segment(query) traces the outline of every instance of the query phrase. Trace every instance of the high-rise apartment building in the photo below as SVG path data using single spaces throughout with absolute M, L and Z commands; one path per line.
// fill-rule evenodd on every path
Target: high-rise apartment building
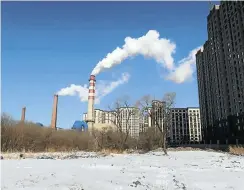
M 146 112 L 147 113 L 142 113 L 140 116 L 140 124 L 139 122 L 140 126 L 140 133 L 146 132 L 148 128 L 152 126 L 152 121 L 151 116 L 150 114 Z M 148 108 L 148 112 L 152 111 L 151 110 L 151 108 Z
M 192 143 L 201 142 L 202 138 L 201 133 L 200 110 L 199 108 L 198 108 L 172 108 L 171 111 L 172 120 L 172 124 L 169 130 L 170 138 L 170 142 L 173 143 Z
M 187 108 L 187 115 L 189 131 L 190 142 L 201 142 L 202 140 L 202 132 L 200 116 L 200 109 L 198 108 Z
M 188 143 L 190 140 L 189 133 L 188 120 L 187 113 L 187 109 L 185 108 L 174 108 L 172 109 L 171 110 L 171 116 L 172 124 L 169 130 L 170 130 L 170 142 L 173 143 Z
M 155 127 L 155 131 L 157 131 L 159 126 L 163 128 L 164 110 L 163 110 L 165 105 L 163 104 L 166 104 L 162 101 L 156 100 L 152 100 L 152 102 L 151 106 L 147 108 L 147 112 L 140 116 L 140 132 L 146 132 L 149 127 Z
M 204 44 L 202 49 L 198 51 L 196 55 L 198 84 L 199 99 L 201 114 L 201 119 L 203 130 L 203 138 L 209 142 L 211 140 L 216 142 L 218 140 L 224 144 L 228 138 L 229 142 L 233 142 L 237 139 L 244 141 L 244 2 L 240 1 L 221 1 L 220 5 L 215 5 L 211 10 L 207 18 L 207 23 L 208 39 Z
M 136 138 L 140 137 L 139 136 L 140 130 L 140 123 L 139 125 L 140 119 L 140 110 L 138 108 L 132 107 L 123 107 L 119 108 L 119 109 L 120 119 L 122 131 L 126 133 L 129 132 L 130 136 Z
M 164 124 L 163 119 L 164 121 L 164 115 L 165 103 L 163 101 L 153 100 L 152 103 L 152 107 L 150 111 L 151 115 L 151 125 L 154 126 L 158 126 L 162 127 L 162 131 L 163 130 L 163 126 Z

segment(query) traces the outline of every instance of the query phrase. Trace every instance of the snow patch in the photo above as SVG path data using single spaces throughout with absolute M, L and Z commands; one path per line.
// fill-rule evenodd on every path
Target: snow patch
M 1 189 L 12 189 L 10 190 L 25 189 L 35 190 L 42 189 L 49 189 L 53 190 L 57 189 L 90 190 L 104 189 L 109 190 L 113 190 L 117 189 L 126 190 L 134 189 L 141 190 L 174 190 L 178 189 L 185 190 L 224 190 L 230 189 L 243 190 L 244 168 L 244 158 L 221 153 L 198 151 L 185 151 L 173 152 L 169 151 L 169 156 L 164 156 L 162 152 L 150 152 L 146 154 L 134 154 L 106 156 L 101 156 L 96 153 L 78 153 L 54 154 L 66 159 L 37 159 L 29 158 L 18 160 L 1 160 L 2 172 L 2 178 Z M 70 155 L 76 155 L 75 159 Z M 47 157 L 51 154 L 45 154 Z

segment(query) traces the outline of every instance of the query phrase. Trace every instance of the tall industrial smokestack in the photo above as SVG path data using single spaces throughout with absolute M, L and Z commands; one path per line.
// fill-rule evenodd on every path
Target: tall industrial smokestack
M 21 118 L 21 122 L 24 122 L 25 120 L 26 107 L 23 107 L 22 110 Z
M 95 75 L 90 75 L 89 84 L 88 102 L 87 119 L 88 129 L 92 129 L 93 128 L 94 120 L 94 110 L 95 94 L 95 84 L 96 82 Z
M 51 124 L 51 128 L 56 130 L 57 117 L 57 113 L 58 101 L 58 95 L 54 95 L 53 109 L 52 114 Z

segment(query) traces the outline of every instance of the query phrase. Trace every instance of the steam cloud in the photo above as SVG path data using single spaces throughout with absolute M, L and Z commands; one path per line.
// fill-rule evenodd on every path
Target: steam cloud
M 160 38 L 160 34 L 155 30 L 149 30 L 147 34 L 141 37 L 137 38 L 125 37 L 125 43 L 122 48 L 118 47 L 112 52 L 107 54 L 107 56 L 99 62 L 93 70 L 91 74 L 96 75 L 106 69 L 112 68 L 112 67 L 121 63 L 127 58 L 139 55 L 143 55 L 144 57 L 153 58 L 155 61 L 168 70 L 169 74 L 166 78 L 167 80 L 171 80 L 177 83 L 181 83 L 191 78 L 194 69 L 195 59 L 195 53 L 199 48 L 191 51 L 188 57 L 183 59 L 175 66 L 174 60 L 172 56 L 175 53 L 176 45 L 168 39 Z
M 165 78 L 172 81 L 173 81 L 177 83 L 182 83 L 186 81 L 187 80 L 191 79 L 194 72 L 196 60 L 196 58 L 195 56 L 198 50 L 202 48 L 200 47 L 194 49 L 189 53 L 188 57 L 184 58 L 183 59 L 179 61 L 178 66 Z
M 107 54 L 107 56 L 99 62 L 93 70 L 91 74 L 96 75 L 105 70 L 111 68 L 116 65 L 121 64 L 125 59 L 139 55 L 149 58 L 153 58 L 156 62 L 166 69 L 168 73 L 165 79 L 170 80 L 176 83 L 182 83 L 192 78 L 194 72 L 196 59 L 195 58 L 195 54 L 201 47 L 194 49 L 190 52 L 188 56 L 182 59 L 175 65 L 174 59 L 172 56 L 175 52 L 176 44 L 168 39 L 160 38 L 159 33 L 155 30 L 149 30 L 147 34 L 139 38 L 125 37 L 125 43 L 122 48 L 118 47 L 112 52 Z M 120 85 L 128 82 L 130 75 L 127 73 L 123 73 L 121 77 L 116 81 L 108 82 L 110 81 L 98 81 L 96 85 L 96 92 L 95 103 L 99 104 L 101 98 L 107 95 Z M 86 85 L 83 86 L 72 84 L 68 87 L 62 88 L 57 94 L 61 96 L 79 96 L 80 100 L 84 102 L 88 101 L 88 86 Z
M 95 103 L 98 104 L 100 103 L 100 99 L 112 92 L 112 91 L 120 85 L 128 82 L 130 77 L 131 76 L 127 73 L 123 73 L 121 77 L 118 80 L 110 82 L 108 81 L 98 81 L 96 85 L 96 92 Z M 63 88 L 59 91 L 56 93 L 60 96 L 79 96 L 81 102 L 85 102 L 88 101 L 88 90 L 89 90 L 87 85 L 80 86 L 80 85 L 71 84 L 69 87 Z

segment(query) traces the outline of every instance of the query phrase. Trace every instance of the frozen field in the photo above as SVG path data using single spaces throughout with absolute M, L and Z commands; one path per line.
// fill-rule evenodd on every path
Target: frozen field
M 1 167 L 2 171 L 1 180 L 1 189 L 12 190 L 18 189 L 41 190 L 47 189 L 54 190 L 83 190 L 112 190 L 121 189 L 128 190 L 132 189 L 143 190 L 172 190 L 176 189 L 193 190 L 223 190 L 228 189 L 233 190 L 243 190 L 244 182 L 244 157 L 233 156 L 226 154 L 210 152 L 196 151 L 181 151 L 177 152 L 169 152 L 169 156 L 165 156 L 160 152 L 151 152 L 146 154 L 142 154 L 99 156 L 93 154 L 85 156 L 90 153 L 80 153 L 77 157 L 81 156 L 85 154 L 84 158 L 75 158 L 74 154 L 72 159 L 31 159 L 29 158 L 21 160 L 1 160 Z

